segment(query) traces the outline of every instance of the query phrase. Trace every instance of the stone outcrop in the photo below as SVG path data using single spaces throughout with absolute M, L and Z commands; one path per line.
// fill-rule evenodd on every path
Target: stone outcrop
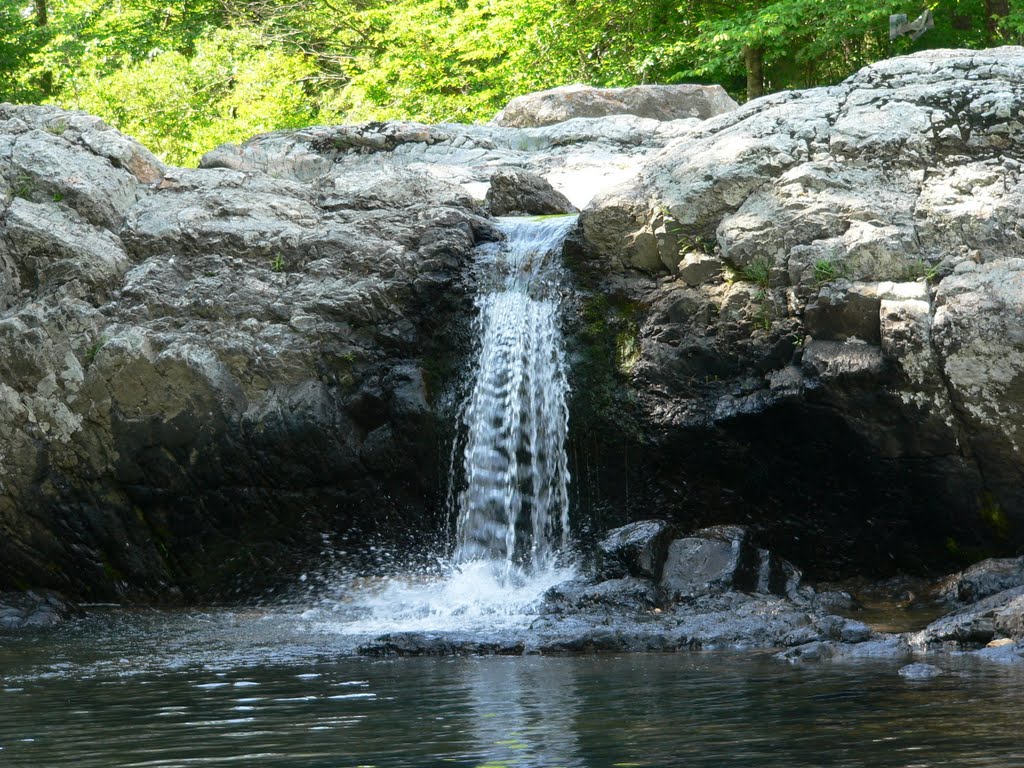
M 591 118 L 612 115 L 629 115 L 662 121 L 692 118 L 706 119 L 736 109 L 737 105 L 721 86 L 685 85 L 645 85 L 620 88 L 598 88 L 575 84 L 515 97 L 494 120 L 496 124 L 509 127 L 526 128 L 551 125 L 575 118 Z
M 563 194 L 556 190 L 542 177 L 536 174 L 515 169 L 505 171 L 498 171 L 491 177 L 490 185 L 485 198 L 485 206 L 493 216 L 524 215 L 553 215 L 579 212 Z
M 1024 155 L 1024 49 L 1009 47 L 983 51 L 931 51 L 877 63 L 835 87 L 770 95 L 700 124 L 650 158 L 636 177 L 600 196 L 585 210 L 573 267 L 591 293 L 578 306 L 574 424 L 588 434 L 617 434 L 603 445 L 590 438 L 576 447 L 582 463 L 602 466 L 601 489 L 587 491 L 595 508 L 627 506 L 635 517 L 654 507 L 690 525 L 740 519 L 771 533 L 768 543 L 818 576 L 852 574 L 869 563 L 876 572 L 950 567 L 983 554 L 1019 554 L 1024 538 L 1024 465 L 1018 445 L 1024 428 L 1022 291 L 1021 168 Z M 624 449 L 620 434 L 637 436 Z
M 800 585 L 799 571 L 785 563 L 790 580 L 777 584 L 758 583 L 756 562 L 779 562 L 773 554 L 756 546 L 750 531 L 742 526 L 726 526 L 693 532 L 664 546 L 664 538 L 673 528 L 663 520 L 647 520 L 609 532 L 600 545 L 607 562 L 628 563 L 642 574 L 568 581 L 550 589 L 537 609 L 539 616 L 526 626 L 501 628 L 484 635 L 457 631 L 396 632 L 376 637 L 360 646 L 358 652 L 367 655 L 420 655 L 552 653 L 604 651 L 661 651 L 738 648 L 793 648 L 832 643 L 845 649 L 887 641 L 860 621 L 831 613 L 813 588 Z M 683 593 L 675 585 L 683 573 L 709 575 L 713 578 L 692 577 Z M 742 558 L 749 555 L 755 566 L 750 573 L 743 572 Z
M 324 548 L 324 535 L 404 529 L 411 521 L 440 521 L 444 491 L 437 484 L 448 427 L 441 406 L 461 349 L 458 329 L 472 306 L 461 276 L 475 243 L 499 236 L 463 188 L 405 168 L 330 168 L 311 182 L 276 177 L 256 171 L 165 168 L 145 150 L 94 118 L 50 108 L 0 107 L 0 404 L 0 587 L 44 586 L 89 599 L 220 596 L 277 584 Z
M 631 115 L 578 119 L 542 128 L 375 123 L 275 133 L 209 152 L 199 169 L 168 168 L 140 145 L 93 117 L 49 107 L 0 106 L 0 588 L 52 587 L 76 598 L 188 600 L 246 594 L 286 582 L 316 560 L 324 547 L 366 552 L 369 540 L 424 548 L 446 528 L 449 456 L 463 371 L 472 345 L 472 249 L 500 236 L 480 205 L 492 175 L 522 181 L 562 208 L 571 207 L 554 187 L 589 196 L 636 171 L 638 158 L 699 125 L 697 118 L 665 122 Z

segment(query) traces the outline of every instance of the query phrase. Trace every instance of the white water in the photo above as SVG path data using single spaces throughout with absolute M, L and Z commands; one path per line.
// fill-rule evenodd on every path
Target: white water
M 508 239 L 481 261 L 488 268 L 491 285 L 484 285 L 478 299 L 478 336 L 481 340 L 474 385 L 464 416 L 468 434 L 463 466 L 466 483 L 460 496 L 455 561 L 489 560 L 505 562 L 505 570 L 547 571 L 568 542 L 568 472 L 565 445 L 568 433 L 567 382 L 559 320 L 560 250 L 574 216 L 545 219 L 502 219 L 500 225 Z
M 395 631 L 482 630 L 513 626 L 530 620 L 547 589 L 575 575 L 575 567 L 565 562 L 570 530 L 566 442 L 568 426 L 566 363 L 559 324 L 562 244 L 576 217 L 502 218 L 498 220 L 507 240 L 478 249 L 477 270 L 479 282 L 477 329 L 479 348 L 471 390 L 462 413 L 466 433 L 454 555 L 437 574 L 415 574 L 379 580 L 348 591 L 334 607 L 346 618 L 330 622 L 331 629 L 353 635 L 375 635 Z

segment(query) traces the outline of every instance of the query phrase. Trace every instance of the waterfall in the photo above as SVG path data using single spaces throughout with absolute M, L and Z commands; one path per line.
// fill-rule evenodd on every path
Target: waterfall
M 565 445 L 568 431 L 567 383 L 563 345 L 559 322 L 560 294 L 563 284 L 560 256 L 564 240 L 576 219 L 575 215 L 539 218 L 502 218 L 498 223 L 506 238 L 503 242 L 481 248 L 477 266 L 479 277 L 477 332 L 480 343 L 473 386 L 463 413 L 467 436 L 463 460 L 464 487 L 458 497 L 459 512 L 456 536 L 455 562 L 486 560 L 503 562 L 508 567 L 535 571 L 550 568 L 569 535 L 568 496 L 569 472 Z
M 567 436 L 568 422 L 566 363 L 559 323 L 560 298 L 565 286 L 559 253 L 576 216 L 498 219 L 506 240 L 478 248 L 475 267 L 478 284 L 476 331 L 480 343 L 471 386 L 461 414 L 465 436 L 461 467 L 453 454 L 453 501 L 459 505 L 454 558 L 437 563 L 442 572 L 414 572 L 362 582 L 362 588 L 346 587 L 335 606 L 342 621 L 330 621 L 318 626 L 349 635 L 369 636 L 398 631 L 494 631 L 531 622 L 547 589 L 577 575 L 574 564 L 560 557 L 569 540 Z

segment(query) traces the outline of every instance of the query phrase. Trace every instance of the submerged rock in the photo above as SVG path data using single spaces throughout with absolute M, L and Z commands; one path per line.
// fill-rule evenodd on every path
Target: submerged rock
M 898 672 L 899 676 L 909 679 L 929 679 L 944 674 L 942 669 L 930 664 L 918 662 L 904 666 Z

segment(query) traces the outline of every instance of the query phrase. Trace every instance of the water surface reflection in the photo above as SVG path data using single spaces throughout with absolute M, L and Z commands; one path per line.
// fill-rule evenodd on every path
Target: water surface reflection
M 698 768 L 832 766 L 979 766 L 990 768 L 1024 765 L 1019 713 L 1024 712 L 1024 670 L 953 658 L 939 661 L 948 674 L 922 683 L 899 678 L 897 661 L 788 666 L 761 654 L 697 653 L 693 654 L 571 657 L 362 659 L 339 655 L 337 634 L 321 633 L 297 614 L 223 611 L 195 614 L 110 612 L 60 634 L 0 640 L 0 766 L 26 767 L 284 766 L 300 768 L 439 766 L 533 768 L 628 766 L 685 766 Z

